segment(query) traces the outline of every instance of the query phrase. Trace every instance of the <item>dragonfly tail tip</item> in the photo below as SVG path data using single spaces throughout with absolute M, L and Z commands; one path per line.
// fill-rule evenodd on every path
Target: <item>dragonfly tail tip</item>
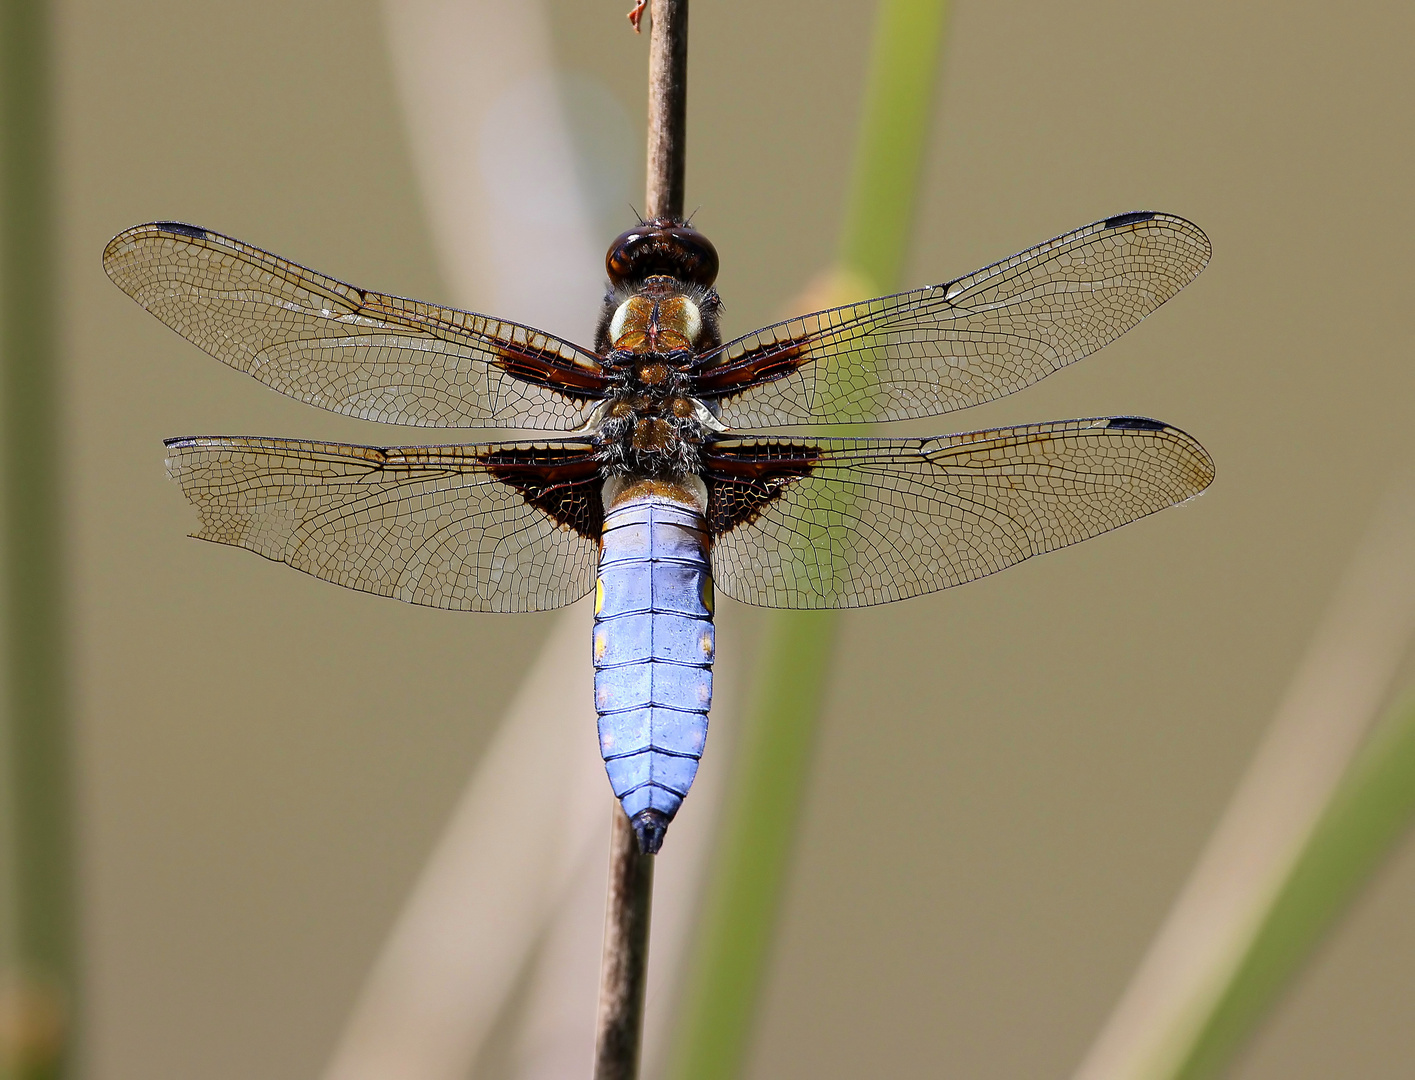
M 631 822 L 637 837 L 641 854 L 650 855 L 657 854 L 661 846 L 670 819 L 661 811 L 653 809 L 644 809 L 634 816 Z

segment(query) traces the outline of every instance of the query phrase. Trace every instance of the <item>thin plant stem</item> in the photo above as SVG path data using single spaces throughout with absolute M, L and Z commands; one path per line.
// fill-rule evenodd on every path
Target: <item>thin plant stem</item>
M 1415 477 L 1399 474 L 1343 575 L 1270 725 L 1213 833 L 1113 1012 L 1074 1075 L 1076 1080 L 1190 1080 L 1220 1073 L 1343 904 L 1351 898 L 1415 807 L 1415 708 L 1409 705 L 1373 737 L 1370 733 L 1415 638 L 1415 566 L 1408 556 L 1415 543 Z
M 825 612 L 782 612 L 771 618 L 760 653 L 759 670 L 811 677 L 769 677 L 759 674 L 734 755 L 732 786 L 720 828 L 721 840 L 699 936 L 669 1075 L 675 1080 L 728 1080 L 740 1074 L 752 1031 L 762 973 L 770 953 L 779 902 L 807 780 L 818 715 L 825 695 L 826 666 L 835 637 L 836 620 Z
M 4 980 L 0 1051 L 11 1076 L 38 1079 L 64 1076 L 69 1069 L 76 989 L 68 727 L 65 675 L 57 421 L 55 220 L 49 6 L 41 0 L 0 0 L 0 280 L 0 454 L 3 476 L 6 703 L 3 759 L 7 769 L 0 786 L 11 865 L 8 869 L 12 970 Z
M 650 926 L 654 856 L 640 853 L 635 832 L 621 807 L 615 803 L 611 838 L 610 873 L 596 1040 L 595 1080 L 635 1080 L 639 1067 Z M 646 197 L 646 213 L 649 218 L 681 218 L 683 213 L 685 166 L 688 0 L 652 0 L 650 8 L 648 143 Z
M 893 290 L 900 286 L 916 211 L 948 12 L 947 0 L 882 0 L 879 6 L 861 122 L 853 164 L 852 183 L 840 239 L 839 264 L 860 277 L 874 291 Z
M 649 93 L 646 216 L 682 218 L 685 190 L 688 0 L 652 0 L 650 7 L 651 29 L 649 49 Z
M 770 616 L 743 722 L 719 843 L 670 1066 L 671 1080 L 731 1080 L 742 1072 L 806 790 L 819 713 L 828 687 L 838 618 L 827 611 L 780 611 Z M 909 227 L 914 217 L 946 22 L 947 0 L 880 0 L 851 186 L 837 262 L 823 302 L 838 305 L 896 288 L 908 250 Z
M 1165 1074 L 1165 1080 L 1203 1080 L 1221 1075 L 1295 974 L 1408 831 L 1415 816 L 1415 697 L 1407 697 L 1358 752 L 1228 981 L 1173 1072 Z
M 617 802 L 613 804 L 609 882 L 597 1030 L 595 1080 L 634 1080 L 638 1073 L 640 1057 L 655 857 L 639 853 L 637 837 L 627 816 Z

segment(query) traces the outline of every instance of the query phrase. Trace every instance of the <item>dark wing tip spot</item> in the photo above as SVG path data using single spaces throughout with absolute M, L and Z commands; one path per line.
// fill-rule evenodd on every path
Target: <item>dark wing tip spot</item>
M 1108 229 L 1121 227 L 1151 220 L 1157 216 L 1156 212 L 1132 212 L 1104 219 L 1104 227 Z
M 1141 417 L 1114 417 L 1109 420 L 1107 427 L 1111 429 L 1146 430 L 1154 431 L 1167 429 L 1168 425 L 1152 419 Z
M 153 222 L 151 226 L 162 231 L 197 239 L 205 239 L 209 236 L 207 230 L 180 222 L 168 221 Z

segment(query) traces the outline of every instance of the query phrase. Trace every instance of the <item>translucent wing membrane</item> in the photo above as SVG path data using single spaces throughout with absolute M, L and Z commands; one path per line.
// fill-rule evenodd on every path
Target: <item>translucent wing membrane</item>
M 358 289 L 238 241 L 198 228 L 172 223 L 153 223 L 129 229 L 112 240 L 104 252 L 104 267 L 114 282 L 165 324 L 218 359 L 289 396 L 340 413 L 381 422 L 430 427 L 486 426 L 546 429 L 574 427 L 605 385 L 598 360 L 590 353 L 550 335 L 501 320 Z
M 721 400 L 721 421 L 734 428 L 753 428 L 818 423 L 885 421 L 937 415 L 996 399 L 1026 386 L 1106 345 L 1142 320 L 1194 278 L 1207 264 L 1211 246 L 1201 229 L 1182 218 L 1158 213 L 1135 213 L 1109 219 L 1069 233 L 957 281 L 794 318 L 729 342 L 708 358 L 696 377 L 696 393 Z
M 1180 430 L 1140 418 L 1099 418 L 918 439 L 716 439 L 702 448 L 714 577 L 721 591 L 747 603 L 790 608 L 854 607 L 889 602 L 956 585 L 1112 529 L 1195 495 L 1213 480 L 1213 463 L 1200 445 Z M 347 587 L 435 607 L 482 611 L 537 611 L 573 602 L 592 588 L 604 511 L 595 445 L 574 436 L 551 444 L 379 448 L 264 438 L 193 438 L 168 442 L 168 470 L 198 511 L 200 538 L 239 546 Z M 1209 243 L 1199 228 L 1175 216 L 1139 212 L 1098 222 L 951 283 L 816 313 L 755 332 L 706 355 L 690 371 L 690 392 L 716 404 L 723 423 L 738 428 L 903 419 L 939 414 L 1005 396 L 1092 352 L 1140 321 L 1203 270 Z M 524 326 L 357 289 L 234 240 L 190 226 L 157 222 L 128 230 L 109 243 L 103 262 L 113 280 L 158 318 L 219 359 L 300 400 L 363 419 L 420 426 L 575 427 L 609 388 L 596 355 Z
M 746 603 L 783 608 L 837 608 L 880 604 L 946 588 L 988 575 L 1029 557 L 1082 541 L 1196 495 L 1213 480 L 1213 463 L 1202 447 L 1186 433 L 1151 420 L 1099 417 L 923 439 L 814 439 L 802 442 L 727 440 L 714 444 L 707 459 L 711 524 L 718 533 L 712 551 L 713 576 L 720 591 Z
M 554 448 L 525 443 L 479 446 L 379 448 L 263 438 L 191 438 L 168 441 L 168 472 L 199 512 L 199 538 L 241 547 L 346 587 L 438 608 L 506 612 L 540 611 L 571 603 L 593 586 L 599 516 L 599 471 L 586 447 L 570 443 Z

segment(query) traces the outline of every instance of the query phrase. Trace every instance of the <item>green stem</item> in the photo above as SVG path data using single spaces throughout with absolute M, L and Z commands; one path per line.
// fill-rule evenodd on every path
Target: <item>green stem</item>
M 876 289 L 898 289 L 916 212 L 948 9 L 947 0 L 882 0 L 878 9 L 871 59 L 839 256 L 843 266 L 865 277 Z
M 674 1080 L 730 1080 L 742 1073 L 798 825 L 821 708 L 828 683 L 838 620 L 835 613 L 781 611 L 770 615 L 734 761 L 733 775 L 682 1012 L 670 1073 Z M 945 0 L 881 0 L 857 145 L 853 179 L 835 278 L 876 293 L 898 288 L 917 202 L 947 8 Z M 839 296 L 839 304 L 865 297 Z
M 1320 941 L 1379 866 L 1415 816 L 1415 701 L 1409 701 L 1382 726 L 1353 761 L 1239 964 L 1169 1080 L 1198 1080 L 1219 1075 Z
M 761 977 L 767 960 L 803 796 L 837 622 L 832 612 L 777 612 L 769 622 L 761 649 L 756 694 L 746 713 L 734 759 L 732 787 L 722 822 L 713 882 L 699 937 L 699 945 L 671 1075 L 679 1080 L 724 1080 L 738 1075 L 749 1044 Z M 768 671 L 785 673 L 777 677 L 766 677 Z
M 3 790 L 9 855 L 11 953 L 14 967 L 5 992 L 8 1045 L 0 1048 L 13 1075 L 32 1078 L 65 1076 L 76 987 L 69 758 L 62 608 L 57 416 L 55 262 L 60 240 L 55 226 L 49 7 L 40 0 L 0 0 L 0 230 L 0 456 L 3 460 L 5 631 L 7 700 Z

